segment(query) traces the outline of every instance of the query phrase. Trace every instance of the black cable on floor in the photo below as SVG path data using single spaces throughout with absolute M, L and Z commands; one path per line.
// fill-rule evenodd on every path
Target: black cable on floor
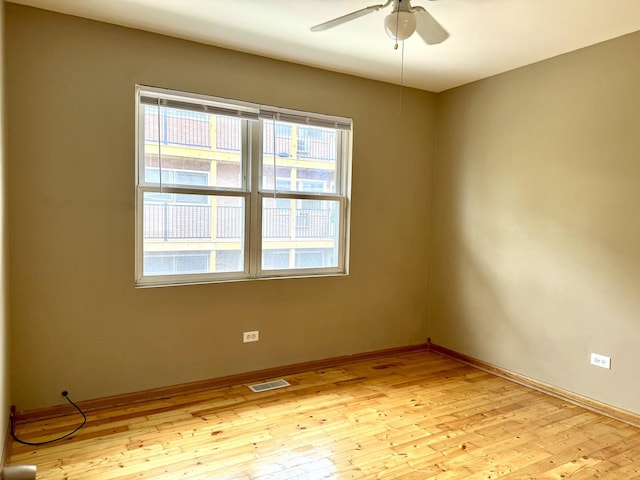
M 69 403 L 82 415 L 83 419 L 82 424 L 77 427 L 72 431 L 60 437 L 46 441 L 40 442 L 30 442 L 22 440 L 17 437 L 15 433 L 15 423 L 14 414 L 15 413 L 11 412 L 10 419 L 10 425 L 11 435 L 14 440 L 22 444 L 33 446 L 39 446 L 59 441 L 72 435 L 81 429 L 85 425 L 87 420 L 86 416 L 82 410 L 70 399 L 67 392 L 63 390 L 62 394 Z

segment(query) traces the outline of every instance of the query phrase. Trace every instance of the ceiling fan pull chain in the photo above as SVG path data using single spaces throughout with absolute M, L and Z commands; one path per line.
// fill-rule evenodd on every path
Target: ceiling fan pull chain
M 399 111 L 400 115 L 402 112 L 403 89 L 404 83 L 404 59 L 405 41 L 402 41 L 401 56 L 401 65 L 400 86 L 400 92 Z

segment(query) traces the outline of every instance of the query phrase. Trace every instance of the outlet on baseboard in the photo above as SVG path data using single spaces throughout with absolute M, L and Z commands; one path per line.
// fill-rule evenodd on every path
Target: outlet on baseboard
M 591 353 L 591 364 L 602 368 L 608 369 L 612 368 L 610 363 L 611 361 L 610 357 L 603 355 L 595 353 Z
M 259 341 L 259 331 L 246 331 L 248 332 L 243 332 L 243 342 L 246 343 L 251 342 L 255 342 Z

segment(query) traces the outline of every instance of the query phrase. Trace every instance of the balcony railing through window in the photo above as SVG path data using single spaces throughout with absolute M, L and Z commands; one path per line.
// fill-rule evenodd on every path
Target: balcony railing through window
M 335 223 L 332 219 L 333 212 L 329 210 L 305 209 L 297 209 L 296 214 L 295 230 L 297 238 L 329 238 L 335 236 Z
M 188 111 L 164 107 L 160 107 L 160 113 L 158 116 L 158 106 L 153 106 L 145 105 L 145 141 L 152 143 L 158 143 L 158 134 L 160 134 L 161 143 L 197 147 L 211 148 L 210 127 L 210 115 L 204 113 Z
M 216 145 L 218 149 L 223 150 L 240 152 L 241 148 L 241 121 L 239 118 L 235 118 L 222 116 L 216 116 Z
M 324 160 L 330 160 L 335 161 L 337 157 L 336 131 L 317 128 L 307 127 L 298 127 L 297 135 L 297 157 L 300 158 Z
M 290 238 L 290 226 L 291 210 L 287 208 L 265 208 L 263 211 L 263 216 L 262 220 L 263 226 L 263 237 L 268 238 Z
M 183 239 L 206 239 L 211 237 L 211 207 L 207 205 L 187 205 L 163 203 L 144 203 L 144 223 L 143 227 L 145 239 L 160 239 L 164 240 Z
M 211 205 L 190 205 L 166 203 L 147 203 L 144 207 L 144 238 L 150 240 L 211 239 Z M 336 234 L 336 225 L 333 218 L 334 213 L 330 210 L 308 209 L 298 209 L 294 211 L 287 208 L 264 208 L 263 213 L 263 238 L 288 239 L 292 238 L 321 239 L 333 238 Z M 216 224 L 215 228 L 216 238 L 223 239 L 239 239 L 243 236 L 244 226 L 244 208 L 233 206 L 217 206 L 216 211 Z M 293 227 L 290 219 L 295 211 Z
M 226 239 L 237 239 L 242 238 L 244 221 L 244 207 L 228 206 L 217 206 L 217 219 L 216 232 L 217 238 Z
M 291 143 L 292 127 L 289 125 L 285 125 L 277 123 L 273 124 L 273 122 L 268 121 L 264 123 L 263 138 L 263 153 L 266 155 L 275 155 L 279 157 L 291 157 Z

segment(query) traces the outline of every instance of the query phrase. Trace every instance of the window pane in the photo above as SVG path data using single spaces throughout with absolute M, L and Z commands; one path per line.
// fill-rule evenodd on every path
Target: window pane
M 238 197 L 183 194 L 170 196 L 168 201 L 159 201 L 157 193 L 145 192 L 143 200 L 143 275 L 187 274 L 244 271 L 244 198 Z M 239 252 L 235 261 L 222 250 L 231 250 Z M 218 261 L 218 255 L 222 252 L 223 260 Z M 224 249 L 219 251 L 223 242 Z
M 144 259 L 144 267 L 146 275 L 192 274 L 195 273 L 204 273 L 208 272 L 209 252 L 205 251 L 183 251 L 179 252 L 167 251 L 161 252 L 145 252 Z
M 175 170 L 175 183 L 183 185 L 197 185 L 204 186 L 208 185 L 208 179 L 209 175 L 208 172 L 194 172 L 179 170 Z
M 337 157 L 336 142 L 337 131 L 334 129 L 304 126 L 297 125 L 296 151 L 299 158 L 316 159 L 326 161 L 331 161 L 335 162 Z
M 172 273 L 172 259 L 170 255 L 162 255 L 154 252 L 145 254 L 144 259 L 144 270 L 147 275 L 159 275 L 168 274 Z
M 326 266 L 333 266 L 333 260 L 334 252 L 330 249 L 297 249 L 295 252 L 295 268 L 314 268 Z
M 220 250 L 216 252 L 216 272 L 237 272 L 243 270 L 243 259 L 241 250 Z
M 158 183 L 160 165 L 158 152 L 160 151 L 162 163 L 162 184 L 184 186 L 204 186 L 234 188 L 242 188 L 242 167 L 241 163 L 242 137 L 242 120 L 235 118 L 164 107 L 141 105 L 144 110 L 144 177 L 146 183 Z
M 208 271 L 209 258 L 208 251 L 204 254 L 200 253 L 196 254 L 184 255 L 184 254 L 175 256 L 175 269 L 176 273 L 203 273 Z
M 276 172 L 275 184 L 277 191 L 286 192 L 325 193 L 336 193 L 337 152 L 337 131 L 333 129 L 311 127 L 288 123 L 265 120 L 263 124 L 263 156 L 262 189 L 267 190 L 274 190 L 274 164 Z M 291 182 L 293 173 L 299 181 L 295 184 Z
M 274 135 L 274 122 L 270 121 L 265 121 L 263 125 L 263 153 L 266 155 L 273 156 L 275 151 L 276 157 L 287 158 L 292 157 L 292 125 L 281 122 L 275 122 L 275 138 Z
M 262 269 L 266 270 L 273 269 L 286 269 L 290 268 L 290 250 L 284 249 L 274 249 L 270 250 L 264 250 L 262 261 Z
M 264 197 L 262 213 L 262 242 L 263 246 L 262 261 L 263 270 L 289 268 L 313 268 L 336 267 L 338 263 L 339 201 L 275 199 L 271 197 Z M 293 254 L 294 264 L 290 265 L 290 250 Z M 286 252 L 286 266 L 285 261 L 284 252 Z

